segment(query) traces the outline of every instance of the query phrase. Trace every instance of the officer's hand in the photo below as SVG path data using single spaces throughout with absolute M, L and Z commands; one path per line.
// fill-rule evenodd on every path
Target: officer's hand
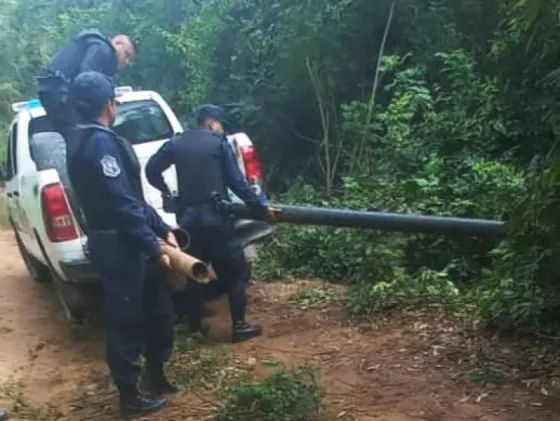
M 266 211 L 265 212 L 265 220 L 270 224 L 275 224 L 278 222 L 277 219 L 277 214 L 281 212 L 281 210 L 277 208 L 271 207 L 267 207 Z
M 166 243 L 176 248 L 179 248 L 179 246 L 176 238 L 173 232 L 170 231 L 165 239 Z
M 159 260 L 160 265 L 163 267 L 167 269 L 170 269 L 171 267 L 170 257 L 168 255 L 164 254 L 162 254 Z

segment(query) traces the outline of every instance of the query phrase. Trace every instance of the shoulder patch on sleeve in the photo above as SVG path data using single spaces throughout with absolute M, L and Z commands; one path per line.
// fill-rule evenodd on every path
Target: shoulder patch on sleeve
M 104 175 L 111 178 L 115 178 L 119 176 L 121 172 L 121 170 L 115 157 L 110 155 L 105 155 L 101 158 L 100 162 L 102 169 Z

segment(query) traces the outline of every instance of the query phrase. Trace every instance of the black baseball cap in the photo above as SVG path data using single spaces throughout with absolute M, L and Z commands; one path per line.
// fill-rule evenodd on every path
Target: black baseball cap
M 107 103 L 111 100 L 115 98 L 115 84 L 113 79 L 106 75 L 96 71 L 87 71 L 79 74 L 74 80 L 70 89 L 70 93 L 73 100 L 80 113 L 86 117 L 96 117 Z
M 202 124 L 206 119 L 212 118 L 219 121 L 223 124 L 228 124 L 229 122 L 228 117 L 226 111 L 222 108 L 216 105 L 212 104 L 205 104 L 200 107 L 197 114 L 197 120 L 198 124 Z

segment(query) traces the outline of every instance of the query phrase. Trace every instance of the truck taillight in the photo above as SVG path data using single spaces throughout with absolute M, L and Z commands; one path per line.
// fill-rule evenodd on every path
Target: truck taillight
M 260 184 L 262 176 L 262 169 L 261 164 L 258 158 L 255 148 L 251 145 L 252 146 L 245 146 L 241 147 L 241 154 L 244 162 L 246 173 L 246 177 L 250 184 Z
M 47 234 L 51 242 L 59 242 L 73 240 L 79 237 L 78 231 L 74 223 L 74 220 L 67 201 L 63 186 L 59 183 L 55 183 L 43 187 L 41 200 L 43 215 L 46 226 Z

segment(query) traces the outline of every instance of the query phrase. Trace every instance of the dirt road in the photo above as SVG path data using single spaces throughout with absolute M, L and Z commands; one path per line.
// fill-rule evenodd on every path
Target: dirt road
M 550 375 L 544 382 L 531 369 L 532 364 L 513 346 L 497 343 L 471 341 L 454 323 L 430 314 L 402 315 L 370 332 L 362 332 L 348 323 L 343 310 L 335 304 L 306 310 L 294 296 L 300 288 L 316 288 L 316 283 L 294 285 L 276 284 L 252 287 L 252 319 L 263 320 L 267 335 L 255 341 L 232 347 L 220 344 L 227 331 L 227 314 L 224 303 L 216 303 L 213 324 L 216 328 L 213 341 L 204 352 L 212 352 L 217 347 L 228 354 L 225 360 L 251 367 L 255 376 L 263 375 L 272 361 L 293 364 L 310 361 L 316 365 L 330 406 L 340 420 L 381 421 L 555 421 L 559 419 L 559 391 Z M 115 396 L 107 380 L 104 357 L 102 332 L 97 330 L 80 339 L 65 321 L 55 296 L 48 287 L 34 284 L 28 277 L 18 255 L 10 233 L 0 231 L 0 405 L 11 411 L 13 420 L 116 420 Z M 151 420 L 208 420 L 213 397 L 210 391 L 215 385 L 193 389 L 174 398 L 169 408 Z M 191 381 L 192 371 L 178 358 L 173 365 L 173 376 Z

